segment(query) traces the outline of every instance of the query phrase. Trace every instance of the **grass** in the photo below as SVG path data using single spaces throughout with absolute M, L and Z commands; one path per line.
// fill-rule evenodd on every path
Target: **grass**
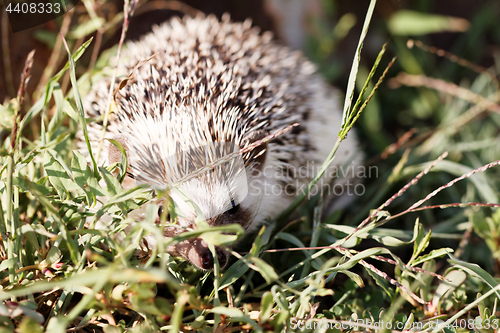
M 158 206 L 154 203 L 145 206 L 145 220 L 136 224 L 128 213 L 151 200 L 151 194 L 140 187 L 125 191 L 112 170 L 126 170 L 126 161 L 110 167 L 89 167 L 84 157 L 75 150 L 75 130 L 85 122 L 80 94 L 88 90 L 89 77 L 97 78 L 115 50 L 86 58 L 90 45 L 100 45 L 108 30 L 121 26 L 126 31 L 129 17 L 109 23 L 100 20 L 91 2 L 85 3 L 90 13 L 80 13 L 79 24 L 73 26 L 65 19 L 59 23 L 65 39 L 58 35 L 53 51 L 72 56 L 58 73 L 54 64 L 47 68 L 47 83 L 36 82 L 38 99 L 27 95 L 25 82 L 18 90 L 17 97 L 0 106 L 2 128 L 0 233 L 2 238 L 0 272 L 0 331 L 30 332 L 99 331 L 110 332 L 203 331 L 210 332 L 274 332 L 294 330 L 322 332 L 327 319 L 332 331 L 382 331 L 380 323 L 391 323 L 393 330 L 401 331 L 402 325 L 416 325 L 418 331 L 491 331 L 497 324 L 500 268 L 499 157 L 498 145 L 499 55 L 488 69 L 480 63 L 482 35 L 500 44 L 500 32 L 495 28 L 494 3 L 477 7 L 465 32 L 461 32 L 450 49 L 453 54 L 426 47 L 429 26 L 438 31 L 463 28 L 463 22 L 405 12 L 404 20 L 393 19 L 387 28 L 371 17 L 376 1 L 371 2 L 359 40 L 347 86 L 344 123 L 327 165 L 354 121 L 368 155 L 367 164 L 377 167 L 377 176 L 365 181 L 365 194 L 358 198 L 351 209 L 322 218 L 321 198 L 295 204 L 277 219 L 274 230 L 270 224 L 251 239 L 248 254 L 232 252 L 236 260 L 224 271 L 202 272 L 164 252 L 166 246 L 197 235 L 214 245 L 226 245 L 241 236 L 241 227 L 200 228 L 163 241 L 149 254 L 136 251 L 146 232 L 161 237 L 162 231 L 154 221 Z M 320 29 L 308 51 L 326 73 L 335 73 L 336 59 L 327 56 L 354 25 L 344 16 L 332 34 Z M 370 66 L 363 62 L 371 57 L 371 50 L 360 50 L 373 36 L 388 40 L 387 46 L 380 44 Z M 115 221 L 105 230 L 93 228 L 106 212 Z M 28 78 L 32 61 L 28 56 L 23 76 Z M 109 201 L 100 207 L 94 203 L 105 194 Z M 299 220 L 290 221 L 291 210 L 299 211 Z M 407 34 L 418 37 L 408 49 Z M 417 30 L 422 20 L 429 22 L 423 31 Z M 97 35 L 95 41 L 86 36 L 94 31 Z M 468 55 L 459 53 L 467 46 Z M 359 320 L 356 328 L 348 323 Z M 337 20 L 333 14 L 325 19 Z

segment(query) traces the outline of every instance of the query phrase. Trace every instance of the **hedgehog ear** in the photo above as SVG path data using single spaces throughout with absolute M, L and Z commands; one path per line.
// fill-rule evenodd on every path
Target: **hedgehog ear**
M 109 144 L 108 157 L 108 161 L 110 165 L 117 162 L 120 162 L 122 157 L 122 152 L 111 140 Z M 116 141 L 118 144 L 122 146 L 125 151 L 127 158 L 130 156 L 129 153 L 128 137 L 124 135 L 117 135 L 112 138 L 112 140 Z
M 126 189 L 132 188 L 136 185 L 135 182 L 134 177 L 131 171 L 130 164 L 129 141 L 128 137 L 124 135 L 118 135 L 109 140 L 108 161 L 110 165 L 117 162 L 120 162 L 122 158 L 122 147 L 128 159 L 127 163 L 128 165 L 126 174 L 122 182 L 122 186 Z M 116 170 L 114 175 L 118 175 L 118 170 Z
M 258 172 L 262 171 L 266 158 L 267 154 L 267 142 L 263 143 L 244 155 L 245 165 L 247 167 L 251 166 L 253 170 Z M 260 130 L 251 133 L 248 137 L 244 139 L 242 147 L 245 147 L 260 140 L 264 138 L 268 135 L 268 131 Z

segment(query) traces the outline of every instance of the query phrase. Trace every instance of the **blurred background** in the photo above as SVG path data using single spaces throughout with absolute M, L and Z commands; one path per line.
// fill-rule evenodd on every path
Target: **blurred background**
M 134 39 L 151 30 L 152 25 L 161 23 L 174 15 L 195 15 L 199 12 L 220 16 L 224 13 L 229 13 L 234 21 L 242 21 L 249 18 L 263 30 L 272 30 L 279 41 L 295 49 L 302 49 L 309 58 L 319 64 L 325 77 L 341 87 L 345 85 L 369 1 L 365 0 L 350 1 L 344 0 L 188 0 L 184 1 L 140 1 L 136 3 L 127 34 L 127 39 Z M 500 4 L 494 0 L 462 0 L 458 3 L 452 0 L 378 0 L 363 54 L 362 60 L 367 66 L 371 64 L 383 43 L 388 42 L 390 51 L 400 56 L 411 57 L 404 49 L 408 38 L 419 38 L 427 44 L 451 51 L 479 65 L 488 67 L 494 65 L 494 53 L 499 50 L 500 30 L 497 20 L 500 14 Z M 0 101 L 13 96 L 13 87 L 17 87 L 26 55 L 33 49 L 37 50 L 33 80 L 37 81 L 47 63 L 64 19 L 68 25 L 66 39 L 82 44 L 80 39 L 98 35 L 94 30 L 99 30 L 102 35 L 99 53 L 119 42 L 123 2 L 117 1 L 92 1 L 79 2 L 75 9 L 63 17 L 39 26 L 13 34 L 4 9 L 0 15 L 2 35 L 0 72 L 4 73 L 0 81 Z M 438 71 L 440 60 L 436 59 L 433 70 Z M 413 57 L 422 57 L 422 54 L 412 54 Z M 448 22 L 442 17 L 453 17 Z M 411 62 L 404 57 L 400 62 Z M 94 22 L 89 23 L 93 15 Z

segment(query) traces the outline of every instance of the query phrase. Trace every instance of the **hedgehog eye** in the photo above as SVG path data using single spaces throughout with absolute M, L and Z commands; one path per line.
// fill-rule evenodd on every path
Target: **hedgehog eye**
M 232 208 L 227 211 L 228 213 L 228 214 L 232 215 L 238 212 L 239 208 L 240 208 L 240 204 L 236 204 L 234 200 L 231 200 L 231 202 Z

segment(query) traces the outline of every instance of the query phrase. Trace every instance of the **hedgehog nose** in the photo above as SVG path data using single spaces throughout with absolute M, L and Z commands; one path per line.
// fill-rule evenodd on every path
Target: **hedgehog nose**
M 214 261 L 213 256 L 210 250 L 211 249 L 207 249 L 202 253 L 201 257 L 202 263 L 202 268 L 208 270 L 213 268 Z
M 214 259 L 211 251 L 207 248 L 202 254 L 201 257 L 203 269 L 210 270 L 208 269 L 213 269 L 214 265 Z M 221 267 L 225 267 L 227 263 L 227 257 L 223 250 L 219 247 L 215 247 L 215 249 L 219 263 L 220 268 Z

